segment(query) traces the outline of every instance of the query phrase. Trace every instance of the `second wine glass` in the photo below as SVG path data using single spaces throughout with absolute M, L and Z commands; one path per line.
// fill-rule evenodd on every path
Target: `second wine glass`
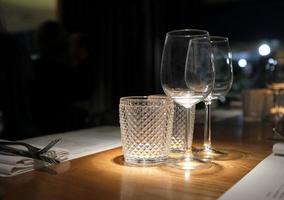
M 212 48 L 213 56 L 213 62 L 215 70 L 215 77 L 214 88 L 210 94 L 204 99 L 206 114 L 204 132 L 204 141 L 202 149 L 197 150 L 196 154 L 204 160 L 209 160 L 221 156 L 226 155 L 226 153 L 216 149 L 212 147 L 211 138 L 211 104 L 213 100 L 217 100 L 218 98 L 223 97 L 228 93 L 232 85 L 233 81 L 232 55 L 231 55 L 228 38 L 224 37 L 216 36 L 210 36 L 210 40 Z
M 208 40 L 209 34 L 207 31 L 190 29 L 180 30 L 168 32 L 166 36 L 162 57 L 161 74 L 161 82 L 163 89 L 167 96 L 171 97 L 178 104 L 186 108 L 187 117 L 186 130 L 186 150 L 183 157 L 169 164 L 177 168 L 184 169 L 201 169 L 210 167 L 211 165 L 193 157 L 192 152 L 193 128 L 194 122 L 190 121 L 190 108 L 194 105 L 202 101 L 212 91 L 214 82 L 214 68 L 212 64 L 212 54 L 211 45 L 209 39 Z

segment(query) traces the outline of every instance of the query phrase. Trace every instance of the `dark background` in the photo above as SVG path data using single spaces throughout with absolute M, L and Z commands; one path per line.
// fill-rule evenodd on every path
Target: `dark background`
M 102 2 L 84 1 L 62 1 L 62 19 L 63 23 L 69 32 L 76 31 L 81 31 L 90 33 L 94 39 L 93 44 L 95 48 L 96 69 L 105 86 L 107 95 L 112 102 L 108 102 L 110 107 L 114 108 L 117 107 L 119 97 L 127 95 L 137 95 L 161 92 L 158 73 L 160 66 L 160 59 L 165 35 L 167 31 L 185 28 L 194 28 L 205 29 L 209 31 L 211 35 L 221 35 L 229 37 L 231 42 L 252 42 L 263 39 L 280 39 L 284 36 L 284 31 L 281 25 L 281 19 L 283 19 L 283 14 L 284 3 L 280 1 L 199 1 L 178 0 L 176 1 L 168 0 L 156 0 L 130 1 L 106 1 Z
M 224 0 L 143 0 L 103 1 L 81 0 L 59 0 L 58 5 L 58 19 L 65 29 L 68 35 L 78 32 L 88 35 L 92 62 L 92 69 L 89 75 L 93 81 L 83 87 L 92 88 L 91 95 L 72 103 L 85 111 L 84 122 L 77 126 L 67 126 L 46 132 L 42 130 L 30 136 L 34 136 L 49 133 L 66 131 L 100 125 L 118 125 L 118 110 L 119 98 L 123 96 L 144 95 L 162 93 L 159 75 L 161 54 L 166 33 L 171 30 L 189 28 L 209 30 L 210 35 L 217 35 L 229 37 L 233 53 L 243 52 L 252 57 L 250 64 L 251 72 L 260 71 L 260 73 L 248 74 L 237 65 L 238 57 L 234 57 L 234 66 L 235 78 L 234 85 L 238 84 L 239 77 L 248 78 L 257 74 L 258 84 L 250 83 L 246 87 L 259 87 L 264 80 L 263 74 L 265 62 L 269 57 L 255 59 L 254 51 L 258 48 L 257 44 L 263 41 L 277 40 L 281 44 L 284 35 L 283 18 L 284 2 L 275 0 L 266 1 Z M 23 42 L 31 54 L 36 54 L 38 50 L 36 42 L 36 31 L 12 33 Z M 26 137 L 28 135 L 22 135 L 13 139 Z M 241 87 L 236 87 L 236 92 L 240 92 Z M 238 101 L 238 95 L 232 95 Z M 74 82 L 82 80 L 78 78 Z M 71 115 L 77 115 L 71 111 Z M 60 125 L 60 116 L 58 121 Z
M 62 2 L 62 19 L 64 24 L 68 31 L 82 31 L 90 33 L 94 39 L 93 43 L 96 51 L 95 57 L 97 66 L 96 68 L 106 90 L 108 108 L 114 108 L 118 106 L 118 97 L 128 95 L 140 95 L 161 92 L 159 76 L 160 61 L 164 39 L 166 32 L 176 29 L 191 28 L 195 28 L 208 30 L 211 35 L 220 35 L 229 37 L 232 44 L 241 42 L 248 45 L 259 40 L 282 39 L 284 35 L 284 31 L 281 22 L 283 15 L 284 3 L 280 1 L 200 1 L 177 0 L 177 1 L 168 0 L 120 1 L 107 1 L 94 3 L 93 1 L 66 1 Z
M 138 95 L 152 93 L 161 91 L 158 74 L 160 66 L 160 61 L 164 39 L 166 32 L 174 29 L 191 28 L 195 28 L 208 30 L 211 35 L 220 35 L 229 37 L 231 42 L 242 42 L 247 43 L 265 39 L 282 39 L 284 32 L 281 23 L 283 16 L 284 3 L 281 1 L 197 1 L 177 0 L 178 1 L 167 0 L 163 1 L 159 0 L 129 1 L 103 1 L 105 3 L 89 1 L 63 1 L 62 6 L 62 19 L 64 24 L 68 31 L 82 31 L 90 33 L 94 39 L 93 44 L 96 51 L 95 57 L 97 61 L 96 69 L 103 74 L 104 85 L 110 90 L 109 95 L 114 95 L 113 101 L 117 103 L 117 98 L 126 95 Z

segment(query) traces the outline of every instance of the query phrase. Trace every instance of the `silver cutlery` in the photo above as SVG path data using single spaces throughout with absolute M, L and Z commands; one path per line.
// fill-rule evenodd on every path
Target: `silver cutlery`
M 272 129 L 275 134 L 281 138 L 284 138 L 284 133 L 283 132 L 278 130 L 278 129 L 274 127 L 273 129 Z
M 62 139 L 60 138 L 53 140 L 47 144 L 44 148 L 41 149 L 30 144 L 23 142 L 6 141 L 0 141 L 0 145 L 19 145 L 23 146 L 27 148 L 29 152 L 36 154 L 43 154 L 47 152 L 56 144 Z
M 10 155 L 18 155 L 31 158 L 36 159 L 47 162 L 53 164 L 60 163 L 60 161 L 55 158 L 49 157 L 45 155 L 37 153 L 33 153 L 29 151 L 17 149 L 9 146 L 4 145 L 0 145 L 0 152 L 1 154 Z

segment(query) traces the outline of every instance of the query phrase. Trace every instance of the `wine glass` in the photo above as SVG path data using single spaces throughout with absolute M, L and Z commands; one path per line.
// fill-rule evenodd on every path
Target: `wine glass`
M 215 70 L 215 77 L 214 88 L 210 94 L 203 101 L 205 105 L 206 115 L 205 122 L 203 147 L 197 151 L 197 155 L 202 157 L 202 159 L 206 160 L 218 157 L 227 154 L 219 150 L 213 149 L 211 142 L 211 105 L 212 101 L 224 96 L 228 93 L 231 88 L 233 81 L 232 55 L 231 55 L 228 38 L 224 37 L 216 36 L 210 36 L 209 38 L 211 43 L 213 55 L 213 62 Z
M 284 59 L 283 55 L 277 55 L 276 59 L 275 60 L 271 58 L 268 60 L 268 64 L 266 66 L 266 84 L 268 88 L 272 91 L 273 97 L 273 106 L 271 110 L 271 118 L 274 124 L 274 129 L 280 129 L 282 125 L 284 116 L 283 106 L 284 88 Z
M 208 94 L 212 91 L 214 83 L 214 68 L 212 64 L 212 54 L 211 45 L 209 39 L 209 33 L 203 30 L 189 29 L 179 30 L 168 32 L 166 36 L 162 57 L 161 72 L 161 84 L 165 94 L 173 99 L 178 104 L 186 108 L 187 123 L 186 128 L 186 150 L 182 158 L 176 160 L 172 163 L 168 164 L 180 169 L 200 169 L 209 168 L 211 164 L 193 157 L 191 148 L 193 137 L 193 121 L 190 121 L 190 108 L 201 101 L 206 98 Z

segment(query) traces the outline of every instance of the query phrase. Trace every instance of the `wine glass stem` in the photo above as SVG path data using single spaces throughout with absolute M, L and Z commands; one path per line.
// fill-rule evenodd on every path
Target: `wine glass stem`
M 205 105 L 206 112 L 205 119 L 204 136 L 204 141 L 203 145 L 205 149 L 210 149 L 211 147 L 211 100 L 207 100 L 209 101 L 204 101 Z
M 188 108 L 186 108 L 186 146 L 185 157 L 189 158 L 192 157 L 192 145 L 193 137 L 194 123 L 194 119 L 192 115 L 194 115 L 194 114 L 191 110 L 192 107 Z
M 277 90 L 275 90 L 273 94 L 274 96 L 274 108 L 275 106 L 277 113 L 279 109 L 278 103 L 279 95 L 279 91 Z

